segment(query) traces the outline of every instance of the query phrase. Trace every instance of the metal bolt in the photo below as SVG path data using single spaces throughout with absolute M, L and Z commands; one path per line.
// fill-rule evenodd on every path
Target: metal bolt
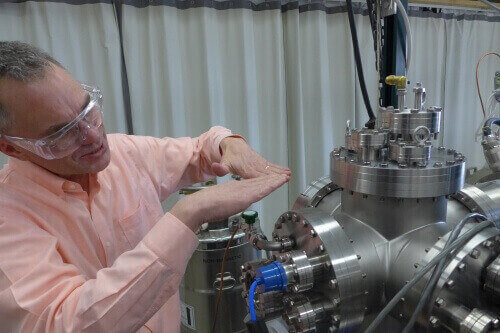
M 430 248 L 425 248 L 425 252 L 428 253 L 430 250 Z
M 352 243 L 355 242 L 351 239 L 349 240 L 351 244 Z
M 324 250 L 324 245 L 322 244 L 320 244 L 318 248 L 319 252 L 323 252 L 325 249 Z
M 333 333 L 337 332 L 338 329 L 334 326 L 330 326 L 332 327 L 329 327 L 328 331 L 329 333 Z
M 362 278 L 366 278 L 367 276 L 367 274 L 366 273 L 362 273 Z
M 363 162 L 363 166 L 364 165 L 368 166 L 372 164 L 371 163 L 370 161 L 367 161 Z
M 406 168 L 407 166 L 407 164 L 405 163 L 401 163 L 397 166 L 399 166 L 399 168 Z
M 298 285 L 294 285 L 292 288 L 292 290 L 296 293 L 298 293 L 300 291 L 300 287 Z
M 449 161 L 446 161 L 446 165 L 450 166 L 451 165 L 455 164 L 455 161 L 451 160 L 447 160 Z
M 384 168 L 388 167 L 388 163 L 380 163 L 380 167 Z
M 314 229 L 312 229 L 310 230 L 310 234 L 312 237 L 316 237 L 317 235 Z
M 399 300 L 404 303 L 405 302 L 405 298 L 403 297 Z
M 334 308 L 335 307 L 339 307 L 341 302 L 339 298 L 335 298 L 333 301 Z
M 444 165 L 440 162 L 435 162 L 434 165 L 434 167 L 441 167 Z
M 451 279 L 449 279 L 446 283 L 446 287 L 448 287 L 450 289 L 454 287 L 455 285 L 455 281 Z
M 329 269 L 332 265 L 330 261 L 328 261 L 324 263 L 325 268 Z
M 295 222 L 297 222 L 299 219 L 298 215 L 295 213 L 293 213 L 292 217 L 292 221 Z
M 492 320 L 493 329 L 494 327 L 495 329 L 500 327 L 500 322 L 499 318 L 496 318 Z
M 463 272 L 465 270 L 466 266 L 466 264 L 464 263 L 460 263 L 458 266 L 458 270 L 461 272 Z
M 480 255 L 480 251 L 476 249 L 473 249 L 470 253 L 469 255 L 474 259 L 478 259 Z
M 414 265 L 415 268 L 418 268 L 419 266 L 418 262 L 417 264 L 416 262 Z
M 448 149 L 447 152 L 448 155 L 454 155 L 456 152 L 456 150 L 452 149 Z
M 285 215 L 286 219 L 289 220 L 291 219 L 291 215 L 288 211 Z
M 282 227 L 282 222 L 281 221 L 277 221 L 275 225 L 276 230 L 277 229 L 281 229 Z
M 364 292 L 365 295 L 369 295 L 369 292 L 367 291 Z
M 431 316 L 429 320 L 430 325 L 435 328 L 437 328 L 439 325 L 439 319 L 437 317 L 433 316 Z
M 357 255 L 357 259 L 360 260 L 361 260 L 361 256 L 359 255 Z
M 435 302 L 435 304 L 439 309 L 439 307 L 443 307 L 445 304 L 445 303 L 444 299 L 440 298 L 437 298 Z
M 483 245 L 484 247 L 488 248 L 488 249 L 493 247 L 493 245 L 494 245 L 492 241 L 488 240 L 484 242 Z
M 245 266 L 243 265 L 241 265 L 240 268 L 241 271 L 244 271 L 245 270 Z
M 329 287 L 332 289 L 336 289 L 338 287 L 338 283 L 337 279 L 333 279 L 329 281 Z
M 333 323 L 336 325 L 339 325 L 340 323 L 341 317 L 338 315 L 334 315 L 332 319 L 333 319 Z
M 446 148 L 443 146 L 439 146 L 441 147 L 438 147 L 439 152 L 440 151 L 444 151 Z
M 302 223 L 304 227 L 308 227 L 308 222 L 305 220 L 303 220 Z
M 406 143 L 404 142 L 400 142 L 399 145 L 401 147 L 405 147 L 406 145 Z

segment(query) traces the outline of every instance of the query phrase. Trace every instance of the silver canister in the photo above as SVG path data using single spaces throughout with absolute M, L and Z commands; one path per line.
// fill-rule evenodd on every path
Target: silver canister
M 216 303 L 221 281 L 221 266 L 225 250 L 234 229 L 230 225 L 239 220 L 239 216 L 234 216 L 229 219 L 205 225 L 197 232 L 199 244 L 189 262 L 180 287 L 181 311 L 181 332 L 211 332 L 214 318 Z M 225 263 L 222 293 L 215 332 L 220 333 L 246 332 L 244 321 L 247 311 L 246 305 L 241 301 L 241 295 L 243 288 L 240 281 L 241 267 L 245 262 L 251 261 L 261 258 L 259 254 L 248 242 L 243 231 L 238 230 L 228 250 Z M 181 194 L 188 194 L 196 191 L 196 187 L 189 187 L 188 191 L 181 190 Z M 202 185 L 200 189 L 207 187 Z

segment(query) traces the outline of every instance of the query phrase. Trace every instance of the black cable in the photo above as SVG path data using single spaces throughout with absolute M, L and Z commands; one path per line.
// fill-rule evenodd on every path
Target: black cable
M 373 129 L 375 125 L 376 118 L 371 107 L 364 77 L 359 47 L 354 19 L 354 15 L 352 5 L 352 0 L 346 0 L 347 6 L 347 11 L 351 34 L 353 46 L 356 67 L 363 99 L 369 118 L 368 122 L 364 125 L 368 128 Z

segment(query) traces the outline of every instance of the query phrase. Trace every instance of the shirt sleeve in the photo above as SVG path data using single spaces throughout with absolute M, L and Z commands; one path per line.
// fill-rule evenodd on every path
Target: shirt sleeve
M 229 136 L 234 136 L 230 130 L 216 125 L 208 131 L 195 138 L 164 138 L 160 139 L 151 137 L 121 135 L 112 137 L 112 143 L 115 148 L 120 150 L 129 158 L 133 159 L 136 166 L 150 178 L 158 193 L 161 202 L 165 200 L 170 194 L 187 185 L 208 180 L 214 177 L 211 167 L 212 164 L 221 160 L 220 141 Z
M 57 239 L 40 228 L 27 217 L 18 217 L 15 220 L 0 211 L 0 322 L 5 332 L 134 332 L 141 328 L 149 319 L 177 291 L 188 261 L 198 243 L 196 235 L 175 217 L 168 213 L 158 222 L 135 248 L 119 256 L 111 267 L 99 270 L 93 279 L 84 276 L 75 266 L 64 262 L 64 254 L 59 252 Z

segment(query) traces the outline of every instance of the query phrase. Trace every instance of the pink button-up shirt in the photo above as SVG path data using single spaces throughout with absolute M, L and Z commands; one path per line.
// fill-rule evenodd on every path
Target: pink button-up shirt
M 197 138 L 162 139 L 112 134 L 108 136 L 112 162 L 106 169 L 90 177 L 90 186 L 88 194 L 76 183 L 68 181 L 34 164 L 13 159 L 0 172 L 0 332 L 154 332 L 179 332 L 180 314 L 178 288 L 188 261 L 198 243 L 196 235 L 172 214 L 163 214 L 160 202 L 183 186 L 207 179 L 211 174 L 211 163 L 220 161 L 219 145 L 222 139 L 230 135 L 230 131 L 221 127 L 215 127 Z

